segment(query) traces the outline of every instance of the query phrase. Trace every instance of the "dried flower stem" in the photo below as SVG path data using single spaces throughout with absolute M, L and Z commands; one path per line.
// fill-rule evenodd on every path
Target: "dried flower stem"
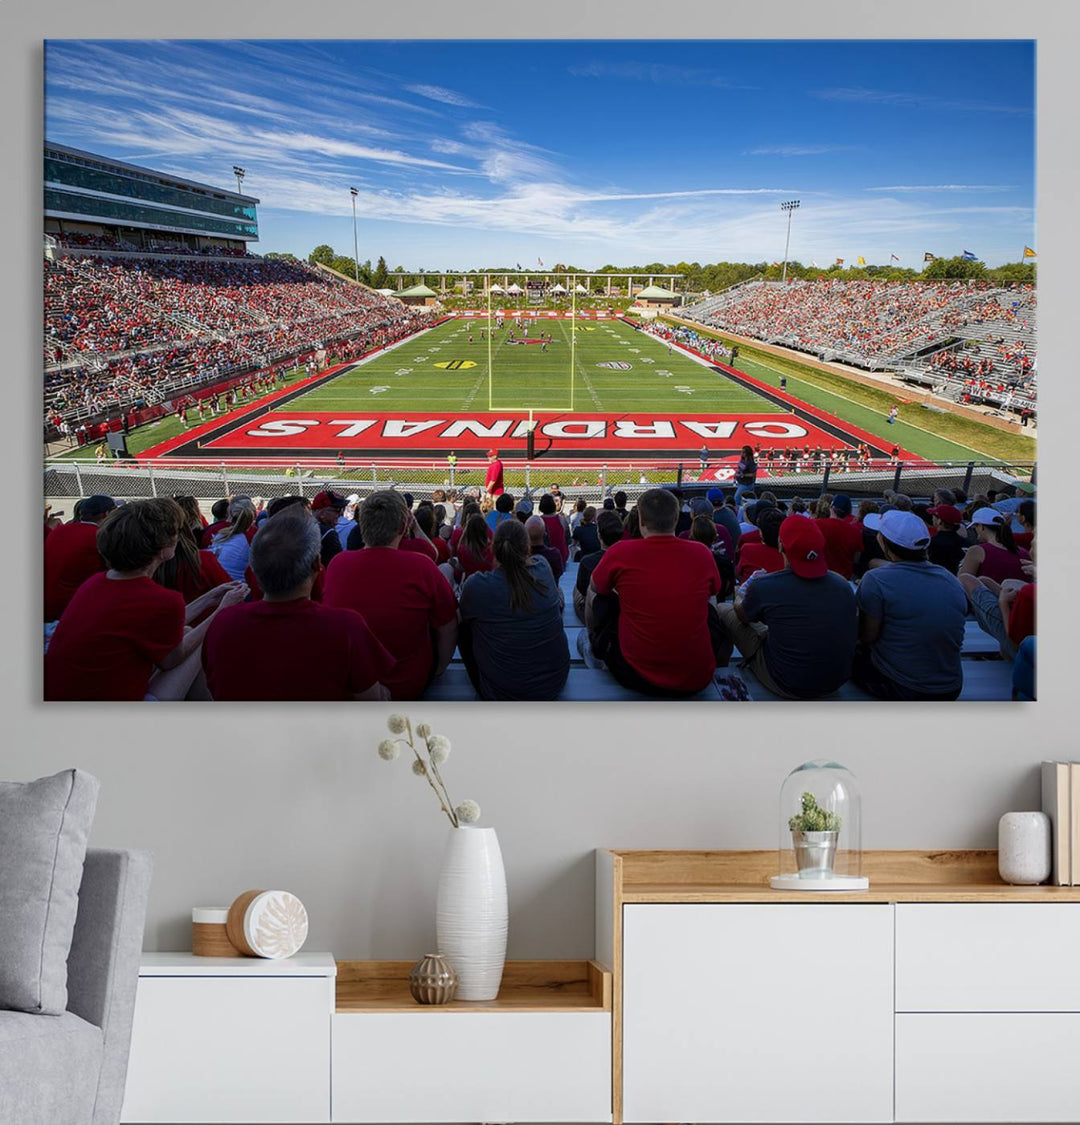
M 413 739 L 411 720 L 407 719 L 407 739 L 399 739 L 406 742 L 424 769 L 424 775 L 429 785 L 435 793 L 440 805 L 441 810 L 446 814 L 453 827 L 459 827 L 458 821 L 451 802 L 445 787 L 434 763 L 429 760 L 425 761 L 424 757 L 417 748 Z M 442 787 L 437 786 L 432 776 L 433 770 Z

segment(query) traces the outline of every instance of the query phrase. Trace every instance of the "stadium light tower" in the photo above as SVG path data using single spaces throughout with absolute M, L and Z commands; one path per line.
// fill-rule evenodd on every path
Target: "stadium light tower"
M 359 282 L 358 253 L 358 241 L 356 211 L 356 199 L 358 195 L 358 190 L 354 187 L 350 187 L 350 191 L 352 199 L 352 210 L 354 233 L 354 257 L 355 279 L 358 284 Z
M 233 173 L 237 180 L 238 194 L 242 192 L 242 185 L 246 172 L 244 168 L 235 164 L 233 167 Z
M 787 235 L 786 239 L 782 275 L 782 282 L 786 282 L 786 269 L 788 261 L 788 254 L 790 239 L 791 220 L 792 212 L 800 206 L 800 200 L 794 200 L 781 203 L 781 209 L 787 213 Z

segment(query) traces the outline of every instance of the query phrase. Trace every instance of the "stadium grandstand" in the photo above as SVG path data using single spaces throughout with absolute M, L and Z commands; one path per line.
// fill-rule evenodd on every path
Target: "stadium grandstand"
M 1034 699 L 1035 465 L 976 458 L 975 447 L 946 441 L 918 456 L 902 449 L 897 405 L 876 412 L 807 382 L 791 395 L 785 375 L 736 353 L 753 340 L 901 380 L 955 402 L 1034 416 L 1037 366 L 1035 288 L 958 282 L 748 281 L 668 314 L 643 318 L 613 306 L 579 314 L 561 307 L 460 310 L 412 306 L 322 266 L 256 253 L 259 199 L 59 145 L 45 144 L 43 399 L 46 444 L 62 436 L 71 447 L 45 464 L 44 630 L 46 699 L 850 700 Z M 138 461 L 80 457 L 83 445 L 153 421 L 174 431 L 139 445 Z M 553 433 L 579 458 L 541 460 L 540 442 Z M 495 355 L 504 393 L 518 396 L 495 406 Z M 574 301 L 576 274 L 550 292 Z M 457 459 L 467 433 L 484 443 Z M 937 440 L 911 425 L 907 441 Z M 489 412 L 469 413 L 485 390 Z M 396 414 L 371 411 L 372 395 Z
M 145 417 L 148 410 L 185 396 L 199 398 L 324 355 L 328 347 L 341 356 L 356 355 L 415 331 L 429 315 L 327 271 L 290 259 L 257 257 L 248 248 L 258 238 L 257 199 L 63 146 L 45 144 L 44 326 L 43 341 L 45 437 L 74 432 L 94 436 L 111 420 Z
M 911 384 L 925 386 L 958 402 L 990 405 L 1013 413 L 1036 412 L 1036 290 L 1029 284 L 997 287 L 987 282 L 905 282 L 822 280 L 775 282 L 754 278 L 682 309 L 682 317 L 725 332 L 808 353 L 825 362 L 838 362 L 873 371 L 890 371 Z

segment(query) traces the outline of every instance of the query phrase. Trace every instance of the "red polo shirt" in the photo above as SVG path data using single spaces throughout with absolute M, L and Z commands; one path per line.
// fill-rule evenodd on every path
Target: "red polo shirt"
M 45 700 L 143 700 L 155 667 L 176 648 L 183 638 L 186 608 L 181 594 L 158 585 L 151 578 L 111 579 L 101 572 L 88 579 L 76 591 L 55 630 L 45 657 Z
M 430 677 L 434 662 L 432 631 L 452 621 L 457 613 L 457 601 L 449 584 L 430 559 L 418 553 L 393 549 L 368 547 L 362 550 L 341 552 L 332 559 L 327 569 L 323 597 L 324 605 L 357 610 L 382 644 L 398 661 L 397 668 L 382 682 L 390 689 L 393 699 L 415 699 L 420 697 Z
M 641 676 L 658 686 L 678 691 L 697 691 L 709 684 L 716 666 L 707 622 L 708 598 L 721 592 L 719 572 L 709 549 L 702 543 L 665 536 L 652 536 L 637 540 L 622 540 L 605 550 L 590 579 L 599 594 L 619 593 L 619 647 L 625 659 Z
M 76 591 L 87 578 L 108 568 L 97 549 L 96 540 L 98 525 L 90 522 L 71 522 L 57 526 L 46 538 L 44 550 L 44 622 L 56 621 L 61 615 Z
M 854 558 L 863 548 L 863 542 L 861 525 L 849 517 L 846 519 L 830 518 L 814 519 L 814 526 L 820 530 L 825 541 L 825 553 L 829 569 L 850 580 L 853 574 Z
M 278 701 L 349 700 L 385 679 L 396 661 L 376 639 L 361 616 L 352 610 L 331 608 L 305 598 L 282 602 L 261 601 L 234 605 L 221 610 L 210 625 L 204 642 L 202 659 L 210 692 L 216 700 L 251 701 Z

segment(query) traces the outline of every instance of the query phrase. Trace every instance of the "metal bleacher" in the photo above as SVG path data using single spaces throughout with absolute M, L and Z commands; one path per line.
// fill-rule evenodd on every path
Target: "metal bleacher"
M 602 701 L 647 700 L 645 696 L 622 686 L 605 670 L 588 667 L 578 653 L 577 638 L 584 630 L 574 611 L 573 594 L 578 564 L 570 561 L 559 582 L 565 601 L 562 618 L 571 657 L 570 673 L 566 685 L 558 697 L 559 701 Z M 965 683 L 959 701 L 1006 701 L 1011 698 L 1012 663 L 1001 659 L 997 642 L 969 618 L 966 627 L 962 656 Z M 423 699 L 439 701 L 473 701 L 477 698 L 459 653 L 455 652 L 449 667 L 426 691 Z M 717 669 L 717 679 L 734 674 L 740 675 L 748 687 L 751 701 L 771 701 L 780 698 L 767 691 L 753 673 L 739 667 L 740 659 L 737 649 L 728 668 Z M 828 701 L 868 701 L 872 698 L 849 681 L 837 692 L 824 698 Z M 688 702 L 726 702 L 719 683 L 715 680 Z

